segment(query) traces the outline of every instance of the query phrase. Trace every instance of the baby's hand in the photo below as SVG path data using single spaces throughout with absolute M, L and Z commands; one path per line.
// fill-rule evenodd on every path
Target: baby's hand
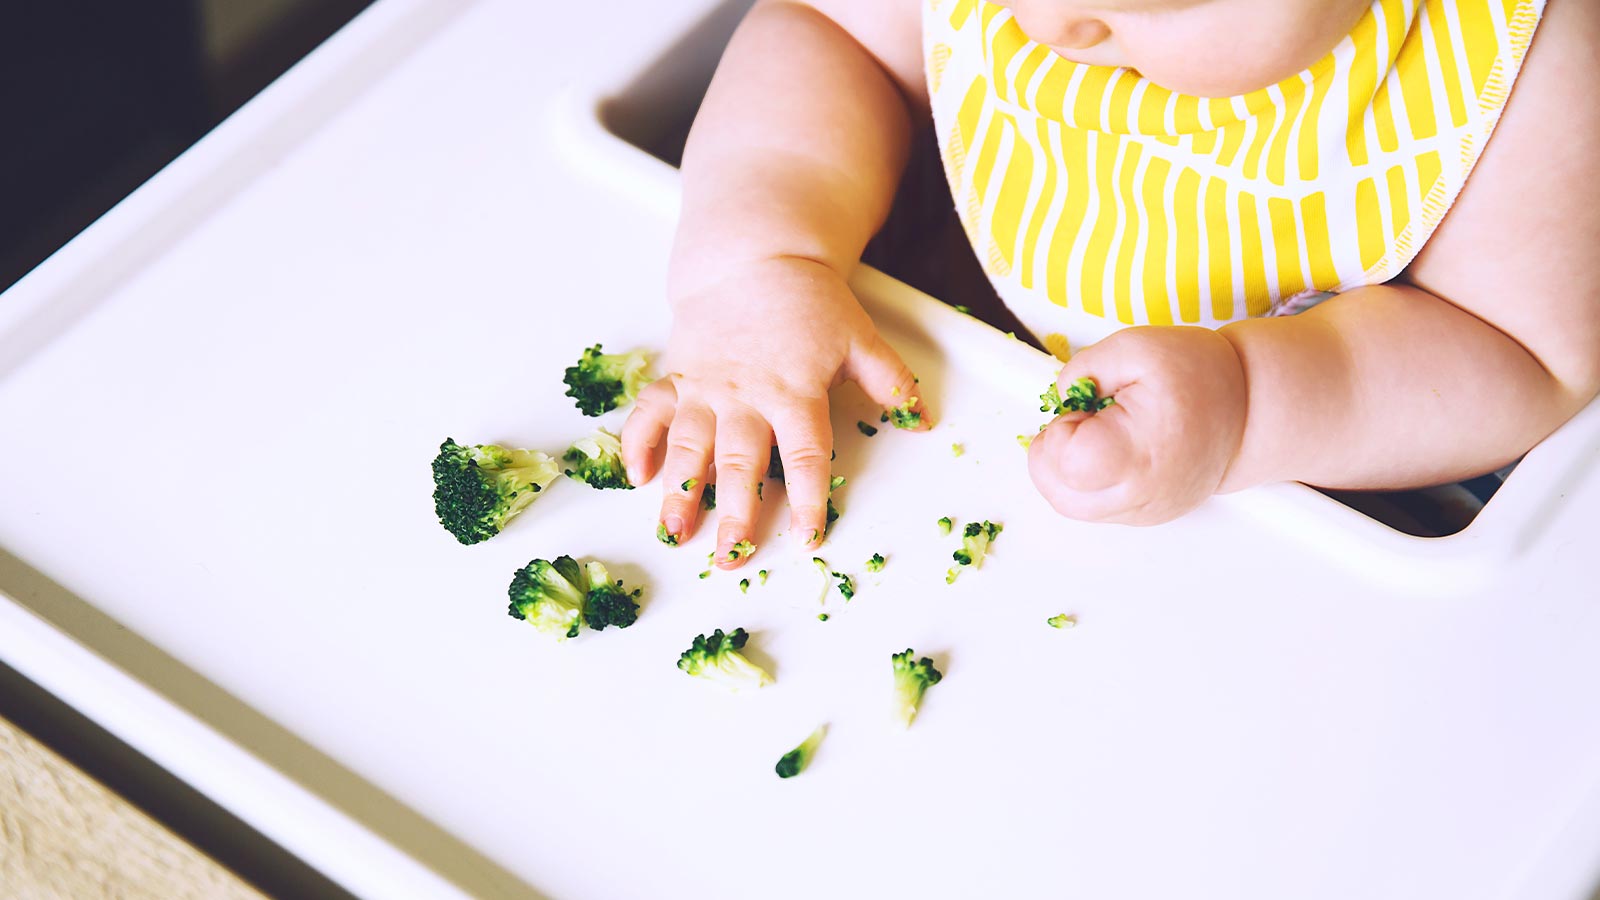
M 1070 413 L 1060 416 L 1031 442 L 1028 468 L 1036 487 L 1057 512 L 1074 519 L 1155 525 L 1191 511 L 1217 490 L 1240 444 L 1244 429 L 1247 400 L 1244 369 L 1227 338 L 1201 327 L 1138 327 L 1125 329 L 1078 353 L 1060 372 L 1057 382 L 1062 392 L 1079 377 L 1094 378 L 1102 395 L 1114 396 L 1116 402 L 1096 414 Z
M 710 285 L 673 299 L 674 324 L 661 365 L 669 374 L 642 390 L 622 432 L 623 458 L 633 484 L 648 482 L 656 473 L 655 451 L 664 436 L 667 442 L 659 534 L 684 541 L 695 532 L 709 465 L 716 465 L 717 565 L 734 569 L 747 562 L 747 554 L 728 557 L 735 544 L 750 539 L 760 502 L 758 492 L 774 441 L 780 451 L 791 509 L 790 530 L 813 547 L 825 532 L 833 442 L 828 411 L 828 389 L 845 380 L 856 381 L 870 398 L 888 410 L 916 397 L 914 377 L 897 353 L 883 340 L 842 277 L 827 265 L 796 257 L 778 257 L 751 263 Z

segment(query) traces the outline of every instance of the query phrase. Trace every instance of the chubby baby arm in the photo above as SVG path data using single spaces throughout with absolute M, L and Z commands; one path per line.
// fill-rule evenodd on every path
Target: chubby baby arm
M 1600 74 L 1589 48 L 1600 41 L 1600 5 L 1552 2 L 1501 121 L 1461 195 L 1404 277 L 1388 284 L 1352 290 L 1294 317 L 1246 321 L 1210 333 L 1190 328 L 1130 329 L 1083 351 L 1062 371 L 1063 384 L 1083 375 L 1108 378 L 1101 390 L 1116 394 L 1121 415 L 1065 416 L 1032 444 L 1029 468 L 1042 493 L 1061 513 L 1078 518 L 1147 524 L 1177 517 L 1211 494 L 1286 479 L 1339 488 L 1408 488 L 1460 479 L 1498 468 L 1520 456 L 1588 403 L 1600 389 L 1600 170 L 1600 110 L 1581 93 Z
M 673 325 L 661 365 L 668 374 L 643 392 L 622 433 L 624 460 L 635 485 L 657 475 L 657 450 L 665 443 L 660 533 L 675 542 L 695 533 L 709 466 L 716 466 L 719 562 L 728 569 L 744 564 L 749 554 L 729 554 L 734 545 L 751 537 L 770 446 L 777 440 L 789 489 L 792 532 L 820 537 L 825 527 L 832 441 L 827 412 L 827 391 L 842 380 L 855 380 L 871 398 L 888 408 L 910 398 L 914 379 L 899 356 L 883 340 L 844 282 L 866 243 L 886 218 L 908 151 L 914 119 L 927 109 L 921 86 L 918 6 L 914 0 L 761 2 L 749 13 L 730 42 L 694 124 L 682 165 L 683 204 L 667 277 Z

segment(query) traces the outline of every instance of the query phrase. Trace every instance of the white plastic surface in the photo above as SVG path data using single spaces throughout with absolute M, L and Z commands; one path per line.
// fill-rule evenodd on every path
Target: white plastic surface
M 660 346 L 668 323 L 660 297 L 671 224 L 671 173 L 593 126 L 590 84 L 612 84 L 667 45 L 708 6 L 621 0 L 598 27 L 580 5 L 489 0 L 467 5 L 387 0 L 0 302 L 0 590 L 333 807 L 238 786 L 174 749 L 160 760 L 254 823 L 301 815 L 314 835 L 347 816 L 475 896 L 925 897 L 1578 898 L 1595 884 L 1594 799 L 1600 776 L 1600 616 L 1591 549 L 1600 511 L 1595 407 L 1533 454 L 1468 534 L 1434 544 L 1397 535 L 1291 485 L 1218 499 L 1177 523 L 1141 530 L 1059 520 L 1030 490 L 1014 436 L 1038 425 L 1037 396 L 1056 368 L 1048 359 L 865 268 L 853 281 L 878 323 L 918 372 L 942 423 L 929 435 L 854 430 L 876 414 L 852 388 L 835 396 L 841 519 L 822 556 L 860 581 L 857 599 L 816 621 L 822 579 L 784 530 L 782 490 L 769 484 L 759 561 L 772 578 L 743 596 L 726 573 L 701 581 L 709 535 L 670 550 L 652 539 L 658 487 L 603 494 L 563 481 L 496 540 L 462 548 L 433 521 L 427 463 L 444 436 L 559 450 L 592 427 L 561 395 L 560 373 L 587 344 Z M 647 594 L 639 624 L 554 645 L 505 615 L 504 587 L 518 565 L 563 553 L 601 559 Z M 696 633 L 741 625 L 778 683 L 754 696 L 723 696 L 672 666 Z M 908 732 L 887 726 L 888 654 L 912 646 L 946 671 Z M 953 539 L 936 534 L 938 516 L 1005 522 L 990 563 L 945 585 Z M 136 745 L 193 745 L 197 761 L 227 753 L 155 716 L 118 731 Z M 781 782 L 771 766 L 820 721 L 832 727 L 811 770 Z M 0 659 L 23 660 L 46 683 L 61 664 L 33 657 L 14 610 L 0 622 Z M 383 856 L 323 854 L 313 861 L 349 885 Z M 400 894 L 433 895 L 438 884 L 402 879 Z M 1043 619 L 1074 612 L 1079 627 L 1056 632 Z M 142 689 L 98 669 L 114 695 Z M 873 551 L 890 558 L 879 576 L 861 569 Z

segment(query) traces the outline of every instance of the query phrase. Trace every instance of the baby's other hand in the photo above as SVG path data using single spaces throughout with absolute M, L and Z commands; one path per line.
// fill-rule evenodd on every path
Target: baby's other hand
M 749 553 L 729 555 L 736 544 L 751 539 L 760 503 L 758 488 L 768 468 L 770 447 L 778 446 L 791 508 L 789 529 L 813 547 L 825 532 L 833 446 L 827 392 L 841 381 L 855 381 L 871 399 L 887 409 L 915 400 L 915 378 L 900 357 L 883 339 L 844 280 L 834 269 L 814 260 L 783 256 L 754 261 L 672 300 L 675 319 L 661 365 L 669 374 L 642 390 L 621 435 L 624 461 L 632 483 L 641 484 L 656 476 L 656 450 L 665 439 L 666 453 L 660 469 L 665 478 L 658 533 L 674 543 L 694 534 L 710 466 L 716 471 L 717 565 L 732 569 L 746 564 Z M 931 424 L 919 400 L 913 409 L 924 413 L 923 429 Z
M 1074 519 L 1146 525 L 1169 521 L 1195 508 L 1218 489 L 1243 437 L 1247 404 L 1246 382 L 1239 358 L 1226 338 L 1206 328 L 1159 326 L 1127 328 L 1079 352 L 1060 372 L 1057 382 L 1064 397 L 1068 385 L 1085 376 L 1095 379 L 1102 396 L 1113 396 L 1116 402 L 1096 414 L 1070 413 L 1060 416 L 1030 443 L 1029 470 L 1035 486 L 1057 512 Z

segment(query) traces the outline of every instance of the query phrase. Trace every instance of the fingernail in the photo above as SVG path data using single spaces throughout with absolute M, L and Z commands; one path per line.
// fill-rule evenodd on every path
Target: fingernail
M 684 529 L 684 523 L 681 517 L 674 515 L 663 518 L 663 524 L 667 532 L 676 536 L 682 536 Z

